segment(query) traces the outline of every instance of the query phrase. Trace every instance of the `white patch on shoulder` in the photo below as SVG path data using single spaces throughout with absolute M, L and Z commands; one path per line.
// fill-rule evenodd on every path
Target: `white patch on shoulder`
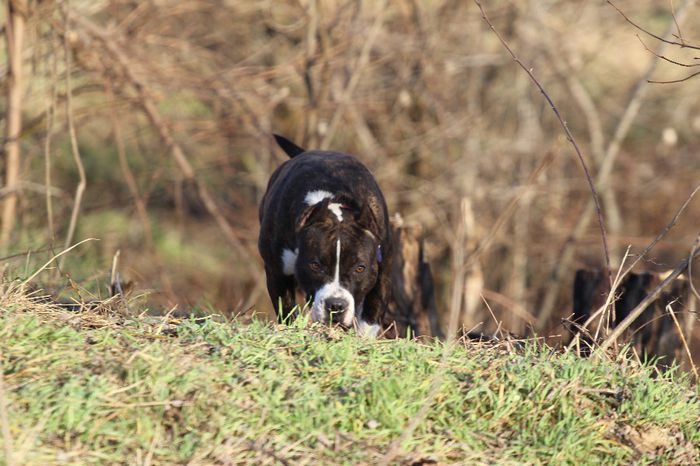
M 343 221 L 342 209 L 341 204 L 337 203 L 331 203 L 328 205 L 328 209 L 332 211 L 336 216 L 339 222 Z
M 328 198 L 332 198 L 333 194 L 327 191 L 323 190 L 314 190 L 316 191 L 311 191 L 306 194 L 304 201 L 308 205 L 314 205 L 319 203 Z
M 358 335 L 363 337 L 372 338 L 376 338 L 378 335 L 381 327 L 377 324 L 370 324 L 365 321 L 361 318 L 360 318 L 357 324 L 357 328 L 356 330 Z
M 283 273 L 289 276 L 294 275 L 295 271 L 295 267 L 298 256 L 298 248 L 293 251 L 289 249 L 283 249 L 282 256 L 281 255 L 283 269 Z

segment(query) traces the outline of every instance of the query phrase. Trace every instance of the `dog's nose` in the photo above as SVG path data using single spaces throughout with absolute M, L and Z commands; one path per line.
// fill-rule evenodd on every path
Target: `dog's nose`
M 346 311 L 349 306 L 349 304 L 345 299 L 341 298 L 327 298 L 325 301 L 324 306 L 327 312 L 331 313 L 329 314 L 340 313 Z

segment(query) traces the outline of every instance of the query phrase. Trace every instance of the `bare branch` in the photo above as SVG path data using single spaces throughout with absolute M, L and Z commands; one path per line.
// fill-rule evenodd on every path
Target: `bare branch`
M 652 60 L 644 73 L 635 84 L 628 101 L 615 129 L 614 134 L 607 147 L 596 178 L 596 186 L 604 190 L 608 184 L 623 141 L 626 137 L 641 107 L 649 88 L 648 81 L 658 66 L 658 60 Z M 574 255 L 573 248 L 578 240 L 586 230 L 594 212 L 594 203 L 590 200 L 580 215 L 560 254 L 560 258 L 553 270 L 547 284 L 545 295 L 540 306 L 540 313 L 538 321 L 538 327 L 541 331 L 547 323 L 554 309 L 555 302 L 561 286 L 561 279 L 564 272 L 570 265 Z M 690 2 L 686 2 L 678 9 L 677 22 L 682 23 L 688 11 Z M 669 45 L 663 41 L 656 52 L 661 55 Z M 674 25 L 670 24 L 665 36 L 670 37 L 673 32 Z
M 689 44 L 684 41 L 680 42 L 671 40 L 657 35 L 638 25 L 625 15 L 623 11 L 618 8 L 614 3 L 609 0 L 606 2 L 611 5 L 626 21 L 640 31 L 662 42 L 670 45 L 674 45 L 678 46 L 682 48 L 687 48 L 696 50 L 700 50 L 700 46 L 698 45 Z M 680 30 L 676 16 L 674 12 L 673 17 L 674 23 L 680 32 Z
M 673 0 L 670 0 L 671 12 L 674 23 L 678 32 L 678 34 L 673 36 L 678 38 L 681 42 L 685 44 L 685 40 L 683 39 L 681 29 L 679 24 L 677 20 L 674 3 Z
M 700 66 L 700 63 L 689 64 L 676 61 L 659 54 L 648 47 L 643 41 L 638 34 L 634 34 L 645 49 L 647 51 L 652 54 L 658 58 L 668 62 L 672 64 L 684 67 L 695 67 Z
M 663 81 L 648 80 L 649 83 L 656 84 L 671 84 L 683 82 L 688 80 L 698 75 L 700 75 L 700 71 L 693 73 L 692 74 L 680 79 L 675 80 Z
M 567 124 L 563 119 L 554 103 L 543 87 L 534 75 L 531 69 L 525 66 L 522 62 L 516 55 L 505 40 L 495 28 L 487 16 L 479 0 L 474 0 L 481 12 L 482 17 L 517 64 L 522 68 L 544 96 L 556 116 L 566 135 L 568 140 L 572 145 L 576 153 L 583 170 L 590 189 L 598 218 L 603 246 L 603 250 L 606 267 L 608 269 L 610 286 L 612 286 L 612 277 L 610 274 L 610 260 L 606 230 L 599 199 L 598 193 L 593 181 L 582 153 L 572 134 L 569 129 Z

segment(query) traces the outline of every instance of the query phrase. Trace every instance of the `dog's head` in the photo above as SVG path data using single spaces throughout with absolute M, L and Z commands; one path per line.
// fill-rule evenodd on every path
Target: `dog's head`
M 368 293 L 376 285 L 382 254 L 376 219 L 369 205 L 358 206 L 352 200 L 327 196 L 320 200 L 314 199 L 315 193 L 309 193 L 311 198 L 307 200 L 308 206 L 297 221 L 296 232 L 298 243 L 298 254 L 295 266 L 295 275 L 300 287 L 312 301 L 311 317 L 314 322 L 337 323 L 350 328 L 355 320 L 361 317 L 364 300 Z

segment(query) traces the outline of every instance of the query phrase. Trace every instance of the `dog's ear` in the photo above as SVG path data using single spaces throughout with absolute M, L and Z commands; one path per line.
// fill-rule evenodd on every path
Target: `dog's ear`
M 324 199 L 324 200 L 313 205 L 306 207 L 302 212 L 297 221 L 295 225 L 295 233 L 297 233 L 305 227 L 314 223 L 318 218 L 322 217 L 322 213 L 327 209 L 331 199 Z
M 298 146 L 294 143 L 288 139 L 282 136 L 277 134 L 273 134 L 274 137 L 277 143 L 290 158 L 293 158 L 298 155 L 302 153 L 306 152 L 306 150 Z
M 362 205 L 357 216 L 358 224 L 368 231 L 374 236 L 376 237 L 376 233 L 381 231 L 381 230 L 377 216 L 375 212 L 376 202 L 375 198 L 369 197 Z

